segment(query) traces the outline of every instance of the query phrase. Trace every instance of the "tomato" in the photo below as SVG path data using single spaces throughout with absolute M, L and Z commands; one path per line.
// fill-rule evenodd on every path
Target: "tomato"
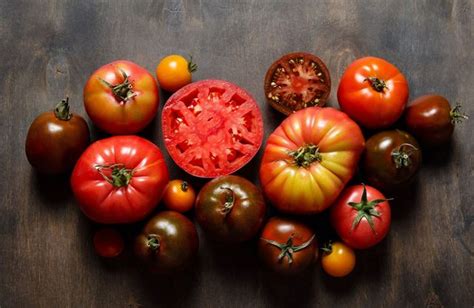
M 364 138 L 358 125 L 345 114 L 333 108 L 310 107 L 299 111 L 286 118 L 282 124 L 269 136 L 260 167 L 260 181 L 267 198 L 281 211 L 293 214 L 309 214 L 318 213 L 330 206 L 354 174 L 359 158 L 364 147 Z
M 192 79 L 192 73 L 197 70 L 197 65 L 192 62 L 192 56 L 189 61 L 183 57 L 179 55 L 169 55 L 161 60 L 156 69 L 156 73 L 157 77 L 160 87 L 167 91 L 174 92 L 187 84 L 191 83 Z
M 436 146 L 446 144 L 450 140 L 454 130 L 455 123 L 461 122 L 469 117 L 460 111 L 460 104 L 451 109 L 449 101 L 445 98 L 439 95 L 425 95 L 416 99 L 409 104 L 405 113 L 405 120 L 408 130 L 412 133 L 424 144 L 431 146 Z
M 254 99 L 243 89 L 229 82 L 220 80 L 203 80 L 183 87 L 170 97 L 164 107 L 162 114 L 162 126 L 165 145 L 171 157 L 177 165 L 192 175 L 207 178 L 233 173 L 242 167 L 254 157 L 261 145 L 263 137 L 263 123 L 260 111 Z
M 351 63 L 344 73 L 340 81 L 337 94 L 340 107 L 345 112 L 353 119 L 364 127 L 371 129 L 385 128 L 395 123 L 401 116 L 407 102 L 409 91 L 408 82 L 400 71 L 393 65 L 383 59 L 372 57 L 363 57 Z
M 323 248 L 322 261 L 321 259 L 322 267 L 325 272 L 331 276 L 336 277 L 342 277 L 346 276 L 351 273 L 355 266 L 356 262 L 356 257 L 354 251 L 348 246 L 341 242 L 329 243 L 328 247 Z
M 83 94 L 85 108 L 93 123 L 101 129 L 111 134 L 132 134 L 141 130 L 152 121 L 158 111 L 159 101 L 159 94 L 156 82 L 151 74 L 145 69 L 132 62 L 123 60 L 119 60 L 103 66 L 94 72 L 90 77 L 85 86 Z
M 163 201 L 165 205 L 168 209 L 173 210 L 180 212 L 185 212 L 190 210 L 193 208 L 196 196 L 195 192 L 192 186 L 189 185 L 188 182 L 180 180 L 174 180 L 169 182 L 163 196 Z
M 273 217 L 266 224 L 263 229 L 258 245 L 258 249 L 260 257 L 264 264 L 274 271 L 284 274 L 295 274 L 303 271 L 316 262 L 318 255 L 318 246 L 315 234 L 308 226 L 295 220 L 283 218 Z
M 79 157 L 88 145 L 90 141 L 90 136 L 89 129 L 85 120 L 79 115 L 70 113 L 69 108 L 68 98 L 59 102 L 54 111 L 44 112 L 35 119 L 29 128 L 25 144 L 25 150 L 27 158 L 31 165 L 40 172 L 46 174 L 59 174 L 71 170 Z
M 365 153 L 362 164 L 365 176 L 370 184 L 382 190 L 395 190 L 403 188 L 414 179 L 420 167 L 422 159 L 421 148 L 415 139 L 409 134 L 400 130 L 392 130 L 388 131 L 384 131 L 374 135 L 367 140 Z
M 73 171 L 71 178 L 72 189 L 82 211 L 93 221 L 106 224 L 129 223 L 141 220 L 153 210 L 158 203 L 168 182 L 168 170 L 161 152 L 157 146 L 147 140 L 137 136 L 116 136 L 97 141 L 88 147 L 79 159 Z
M 264 89 L 267 100 L 273 108 L 284 114 L 288 115 L 298 110 L 311 106 L 324 106 L 329 96 L 331 87 L 331 83 L 329 71 L 323 61 L 316 56 L 308 53 L 300 52 L 285 55 L 273 63 L 268 70 L 265 77 L 264 85 Z
M 365 249 L 375 245 L 385 238 L 389 230 L 391 222 L 391 211 L 388 201 L 381 192 L 371 186 L 359 185 L 347 187 L 342 193 L 331 209 L 330 217 L 332 225 L 337 233 L 346 244 L 355 249 Z
M 232 175 L 228 175 L 214 179 L 207 183 L 200 191 L 196 200 L 196 219 L 205 232 L 217 241 L 226 242 L 241 242 L 250 239 L 256 235 L 262 225 L 266 209 L 266 207 L 263 196 L 258 188 L 252 183 L 244 178 Z
M 159 272 L 169 272 L 187 267 L 193 262 L 197 255 L 199 246 L 198 234 L 194 225 L 190 220 L 180 213 L 172 211 L 164 211 L 151 218 L 145 226 L 142 232 L 137 236 L 134 246 L 135 255 L 147 266 L 153 270 Z
M 93 242 L 95 250 L 98 255 L 102 257 L 111 258 L 116 257 L 121 254 L 124 248 L 124 243 L 123 238 L 119 232 L 115 229 L 111 228 L 102 228 L 95 233 L 93 238 Z

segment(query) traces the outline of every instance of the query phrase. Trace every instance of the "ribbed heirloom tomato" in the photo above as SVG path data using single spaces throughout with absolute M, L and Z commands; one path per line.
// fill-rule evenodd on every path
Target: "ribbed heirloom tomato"
M 284 212 L 295 214 L 309 214 L 318 213 L 330 206 L 353 175 L 364 146 L 364 138 L 358 125 L 345 114 L 333 108 L 308 107 L 291 115 L 269 136 L 260 167 L 260 181 L 266 195 L 276 208 Z
M 93 221 L 106 224 L 129 223 L 139 221 L 149 214 L 158 203 L 169 180 L 168 171 L 161 152 L 157 146 L 147 140 L 137 136 L 116 136 L 97 141 L 87 148 L 78 161 L 73 171 L 71 178 L 72 189 L 82 211 Z

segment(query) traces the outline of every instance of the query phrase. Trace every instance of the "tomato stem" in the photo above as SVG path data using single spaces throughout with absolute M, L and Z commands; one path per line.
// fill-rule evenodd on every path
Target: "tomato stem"
M 123 164 L 117 163 L 118 164 L 104 165 L 96 165 L 95 168 L 104 179 L 111 184 L 116 187 L 120 187 L 127 186 L 133 176 L 133 169 L 127 169 Z M 111 170 L 111 175 L 109 176 L 104 173 L 104 170 Z
M 281 263 L 284 258 L 287 257 L 289 265 L 293 263 L 293 253 L 300 251 L 310 246 L 315 237 L 314 233 L 313 236 L 307 241 L 300 245 L 296 246 L 294 246 L 293 242 L 294 234 L 291 234 L 286 243 L 280 243 L 276 241 L 266 239 L 262 237 L 260 239 L 271 245 L 275 246 L 281 250 L 280 254 L 278 256 L 278 262 L 280 262 Z
M 185 181 L 183 181 L 181 185 L 181 189 L 184 193 L 185 192 L 188 190 L 189 186 L 189 184 Z
M 194 73 L 197 69 L 198 68 L 197 64 L 193 62 L 192 57 L 192 55 L 189 55 L 188 65 L 188 69 L 189 73 Z
M 382 92 L 386 89 L 388 89 L 388 87 L 386 85 L 385 81 L 376 77 L 369 77 L 365 79 L 365 80 L 369 82 L 373 89 L 378 92 Z
M 222 213 L 226 216 L 230 213 L 234 205 L 235 201 L 235 195 L 233 190 L 228 187 L 221 187 L 219 188 L 224 189 L 228 192 L 225 198 L 225 202 L 223 207 L 221 210 Z
M 412 164 L 412 160 L 411 157 L 418 149 L 413 145 L 409 143 L 403 143 L 392 151 L 391 156 L 396 168 L 398 169 L 408 167 Z
M 295 164 L 300 167 L 304 167 L 305 168 L 310 166 L 314 161 L 320 162 L 322 158 L 320 153 L 319 152 L 319 148 L 314 145 L 310 144 L 301 147 L 296 150 L 292 151 L 291 150 L 288 154 L 293 158 Z
M 147 240 L 146 244 L 151 250 L 155 251 L 159 249 L 160 247 L 160 239 L 158 235 L 154 234 L 150 234 L 147 236 Z
M 461 111 L 461 106 L 462 105 L 458 104 L 450 110 L 451 123 L 454 124 L 458 123 L 462 123 L 462 121 L 467 119 L 469 118 L 467 114 L 462 112 Z
M 69 97 L 66 97 L 66 99 L 62 99 L 56 106 L 54 110 L 54 113 L 57 119 L 62 120 L 67 121 L 71 119 L 72 115 L 70 112 L 69 99 Z
M 331 254 L 332 252 L 332 242 L 330 239 L 328 242 L 321 247 L 321 250 L 327 254 Z
M 116 98 L 120 99 L 120 101 L 126 102 L 138 94 L 134 93 L 132 89 L 133 87 L 128 75 L 126 74 L 127 73 L 120 68 L 119 69 L 124 79 L 122 83 L 115 85 L 110 84 L 110 83 L 105 80 L 100 78 L 101 82 L 102 82 L 107 86 L 112 89 L 112 91 L 116 97 Z

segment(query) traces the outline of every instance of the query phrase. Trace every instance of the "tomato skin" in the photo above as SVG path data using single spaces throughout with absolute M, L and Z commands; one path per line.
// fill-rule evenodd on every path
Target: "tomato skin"
M 363 194 L 364 185 L 355 185 L 346 188 L 341 194 L 331 209 L 330 216 L 331 224 L 343 241 L 349 246 L 355 249 L 365 249 L 375 245 L 385 238 L 390 228 L 391 220 L 391 210 L 388 201 L 381 202 L 375 205 L 374 209 L 379 212 L 380 217 L 372 216 L 374 227 L 373 231 L 366 218 L 362 218 L 358 224 L 352 229 L 354 220 L 359 213 L 356 209 L 349 205 L 349 202 L 360 202 Z M 367 193 L 367 199 L 371 201 L 379 199 L 386 199 L 382 193 L 376 189 L 370 186 L 365 186 Z
M 157 146 L 147 140 L 137 136 L 116 136 L 97 141 L 88 147 L 79 159 L 72 173 L 71 180 L 72 189 L 83 213 L 95 222 L 106 224 L 131 223 L 141 220 L 156 207 L 169 180 L 168 170 L 161 152 Z M 119 164 L 116 171 L 125 170 L 131 176 L 128 183 L 121 186 L 114 185 L 104 178 L 104 176 L 113 179 L 112 168 L 100 168 L 100 166 L 109 166 Z
M 283 212 L 293 214 L 310 214 L 319 213 L 330 206 L 353 175 L 356 169 L 359 158 L 364 148 L 364 138 L 358 125 L 345 114 L 333 108 L 308 107 L 291 115 L 268 137 L 267 143 L 260 166 L 260 180 L 264 193 L 276 208 Z M 310 144 L 316 146 L 319 152 L 320 162 L 316 159 L 306 167 L 297 165 L 294 153 L 302 148 L 309 149 Z
M 409 88 L 408 83 L 404 76 L 395 66 L 383 59 L 374 57 L 364 57 L 357 60 L 350 64 L 344 73 L 340 81 L 337 94 L 339 103 L 341 109 L 362 126 L 371 129 L 385 128 L 393 124 L 399 119 L 402 114 L 408 99 L 409 93 Z M 370 78 L 377 78 L 385 82 L 386 87 L 382 90 L 378 91 L 371 85 Z
M 302 223 L 292 219 L 272 217 L 267 222 L 262 231 L 258 244 L 258 250 L 260 258 L 265 265 L 277 273 L 290 275 L 300 273 L 316 262 L 318 258 L 318 247 L 317 240 L 313 231 L 309 227 Z M 268 241 L 274 241 L 281 244 L 287 243 L 291 237 L 295 247 L 305 243 L 309 244 L 306 248 L 291 253 L 292 259 L 291 264 L 287 255 L 280 259 L 281 249 L 269 243 Z
M 124 248 L 124 243 L 123 238 L 117 230 L 113 228 L 101 228 L 94 234 L 93 241 L 94 247 L 97 254 L 102 257 L 107 258 L 112 258 L 116 257 L 121 254 Z
M 156 73 L 159 84 L 161 88 L 165 90 L 170 92 L 174 92 L 184 86 L 192 82 L 192 76 L 191 72 L 189 68 L 189 64 L 188 60 L 183 57 L 179 55 L 169 55 L 162 59 L 158 65 L 156 69 Z
M 25 144 L 25 150 L 27 158 L 31 165 L 42 174 L 60 174 L 71 170 L 79 157 L 88 145 L 90 141 L 90 136 L 89 129 L 85 120 L 80 116 L 72 113 L 70 119 L 62 120 L 55 115 L 55 111 L 41 113 L 32 123 L 29 128 Z
M 421 148 L 413 136 L 402 130 L 391 130 L 378 133 L 369 138 L 366 143 L 366 149 L 362 163 L 364 174 L 370 184 L 385 191 L 396 190 L 406 187 L 415 177 L 421 165 L 422 159 L 422 155 Z M 409 154 L 410 162 L 408 166 L 398 166 L 393 156 L 399 149 Z
M 152 121 L 158 111 L 159 101 L 159 94 L 156 82 L 152 75 L 145 69 L 138 65 L 132 62 L 124 60 L 120 60 L 105 65 L 96 70 L 89 78 L 84 88 L 83 95 L 85 108 L 89 116 L 95 125 L 106 132 L 112 134 L 131 134 L 139 132 Z M 125 88 L 124 93 L 129 93 L 132 97 L 127 99 L 116 95 L 110 86 L 105 83 L 106 82 L 113 86 L 124 83 L 125 79 L 122 72 L 126 74 L 130 83 L 131 91 L 127 92 Z
M 187 182 L 180 180 L 173 180 L 168 183 L 163 196 L 163 201 L 165 205 L 168 209 L 173 210 L 179 212 L 185 212 L 190 210 L 193 208 L 196 197 L 196 194 L 192 186 L 190 186 Z
M 323 252 L 321 262 L 323 268 L 326 273 L 331 276 L 336 277 L 342 277 L 346 276 L 351 273 L 355 266 L 356 262 L 356 257 L 354 251 L 348 246 L 341 242 L 335 242 L 331 244 L 331 252 Z
M 263 196 L 258 188 L 252 183 L 246 179 L 238 176 L 231 175 L 220 177 L 210 181 L 201 189 L 196 200 L 195 212 L 197 221 L 204 231 L 214 239 L 221 242 L 240 242 L 248 240 L 255 236 L 258 232 L 263 222 L 266 208 Z M 225 209 L 226 204 L 230 204 L 231 208 Z
M 184 269 L 194 261 L 198 253 L 199 243 L 198 235 L 195 226 L 190 220 L 180 213 L 172 211 L 164 211 L 156 215 L 149 220 L 141 233 L 137 236 L 134 246 L 135 255 L 140 259 L 143 264 L 149 267 L 154 271 L 167 273 L 176 270 Z

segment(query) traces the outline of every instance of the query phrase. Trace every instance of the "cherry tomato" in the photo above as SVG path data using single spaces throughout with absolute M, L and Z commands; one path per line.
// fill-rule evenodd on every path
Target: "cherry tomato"
M 118 256 L 122 252 L 124 248 L 124 243 L 122 235 L 115 229 L 111 228 L 102 228 L 95 233 L 93 238 L 93 242 L 95 250 L 98 255 L 102 257 L 111 258 Z
M 445 98 L 439 95 L 424 95 L 419 97 L 409 104 L 405 113 L 405 121 L 408 129 L 422 143 L 429 146 L 436 146 L 445 144 L 450 140 L 453 133 L 455 124 L 460 122 L 468 117 L 460 111 L 460 104 L 451 109 L 449 101 Z
M 348 246 L 341 242 L 334 242 L 323 248 L 322 261 L 321 259 L 322 267 L 325 272 L 331 276 L 336 277 L 342 277 L 346 276 L 351 273 L 355 266 L 356 262 L 356 257 L 354 251 Z
M 196 195 L 193 187 L 188 184 L 188 182 L 180 180 L 173 180 L 168 183 L 163 196 L 163 201 L 165 205 L 168 209 L 173 210 L 179 212 L 185 212 L 191 210 L 194 205 Z
M 158 65 L 156 69 L 156 73 L 157 77 L 160 87 L 167 91 L 172 92 L 176 91 L 187 84 L 191 83 L 192 79 L 192 73 L 197 70 L 197 65 L 192 62 L 192 56 L 189 61 L 183 57 L 179 55 L 169 55 L 162 59 Z

